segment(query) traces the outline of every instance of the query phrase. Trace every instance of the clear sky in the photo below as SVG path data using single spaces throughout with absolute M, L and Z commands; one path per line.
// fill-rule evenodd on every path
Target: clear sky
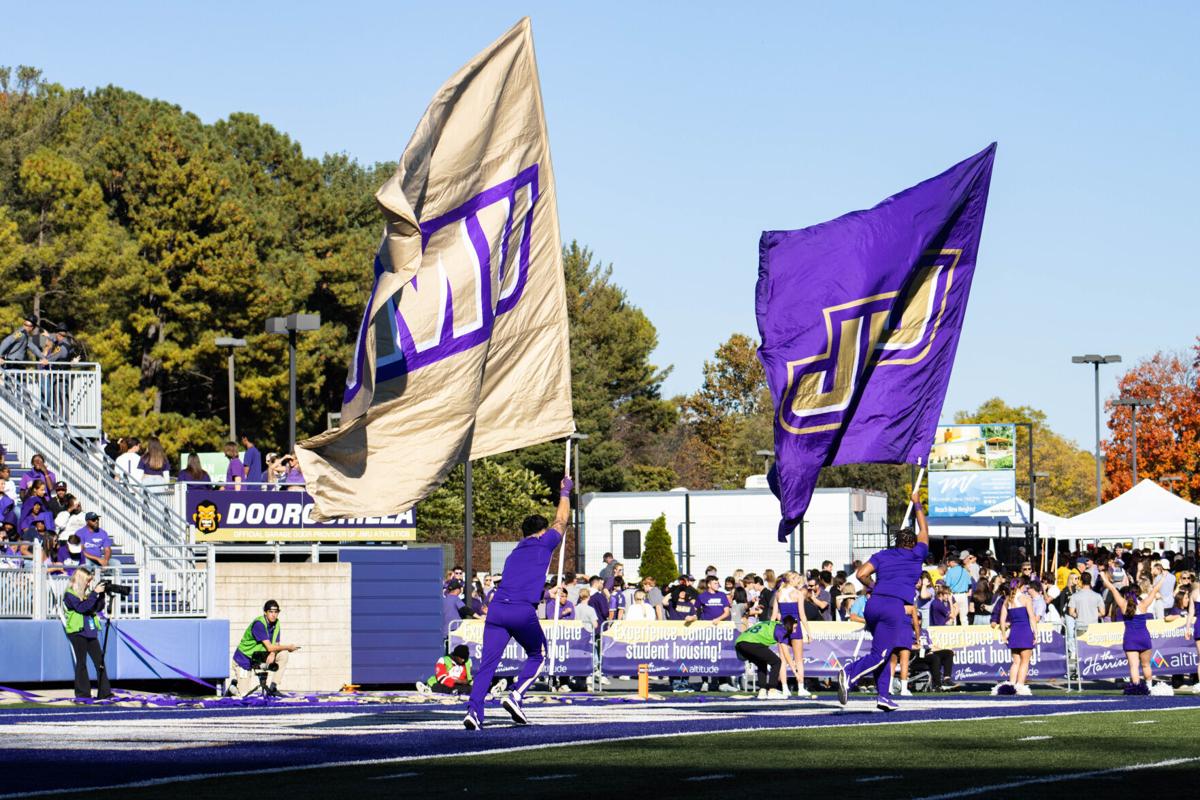
M 818 3 L 410 3 L 394 2 L 11 3 L 0 24 L 0 63 L 38 65 L 52 81 L 91 88 L 111 83 L 173 102 L 211 122 L 235 111 L 251 111 L 300 141 L 309 155 L 340 150 L 364 162 L 397 158 L 433 92 L 457 68 L 524 14 L 532 16 L 555 165 L 563 234 L 591 247 L 659 329 L 658 363 L 674 365 L 667 393 L 687 392 L 699 385 L 702 362 L 733 331 L 754 334 L 753 298 L 760 231 L 804 227 L 874 203 L 997 141 L 999 145 L 978 268 L 944 417 L 996 395 L 1047 410 L 1051 425 L 1089 448 L 1093 442 L 1092 371 L 1069 363 L 1072 353 L 1118 353 L 1129 364 L 1158 350 L 1188 349 L 1196 338 L 1200 163 L 1200 4 L 1190 2 Z M 1101 391 L 1112 393 L 1118 370 L 1105 367 Z

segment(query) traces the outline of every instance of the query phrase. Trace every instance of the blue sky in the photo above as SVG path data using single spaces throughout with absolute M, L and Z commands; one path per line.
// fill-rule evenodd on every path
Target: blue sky
M 1052 426 L 1090 448 L 1093 422 L 1090 369 L 1070 364 L 1072 353 L 1121 353 L 1127 365 L 1160 349 L 1184 350 L 1196 340 L 1198 266 L 1192 240 L 1200 229 L 1198 130 L 1200 126 L 1200 5 L 1192 3 L 804 3 L 733 5 L 726 3 L 317 3 L 125 3 L 9 6 L 0 33 L 0 64 L 35 64 L 57 83 L 90 88 L 111 83 L 176 103 L 207 121 L 249 110 L 299 140 L 309 154 L 342 151 L 364 162 L 397 158 L 436 87 L 523 14 L 532 16 L 557 176 L 562 230 L 614 265 L 614 276 L 660 331 L 657 363 L 674 365 L 667 392 L 687 392 L 699 385 L 702 363 L 731 332 L 755 333 L 753 298 L 760 230 L 804 227 L 875 203 L 998 140 L 999 146 L 978 268 L 944 417 L 996 395 L 1046 410 Z M 1118 370 L 1105 368 L 1101 391 L 1112 393 Z

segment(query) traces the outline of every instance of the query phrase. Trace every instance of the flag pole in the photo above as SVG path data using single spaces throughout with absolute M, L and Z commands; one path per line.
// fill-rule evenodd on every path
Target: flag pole
M 560 594 L 562 587 L 566 540 L 565 530 L 560 532 L 562 536 L 559 547 L 557 567 L 557 578 L 555 584 L 555 609 L 554 620 L 551 635 L 549 677 L 553 680 L 555 670 L 559 623 L 562 601 Z M 564 471 L 564 476 L 570 476 L 571 450 L 571 440 L 568 436 L 566 440 Z
M 913 506 L 911 494 L 909 499 L 900 529 L 903 530 L 907 525 Z M 913 488 L 914 492 L 918 490 L 922 483 L 926 472 L 926 466 L 921 466 L 919 473 Z M 918 459 L 918 465 L 922 461 Z

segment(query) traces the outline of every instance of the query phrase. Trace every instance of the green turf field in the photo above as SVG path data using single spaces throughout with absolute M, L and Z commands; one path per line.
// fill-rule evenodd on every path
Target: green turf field
M 269 786 L 272 796 L 295 798 L 351 797 L 357 800 L 376 798 L 454 796 L 542 798 L 578 796 L 729 798 L 732 793 L 802 793 L 807 796 L 849 798 L 930 797 L 977 787 L 997 787 L 972 796 L 1061 799 L 1066 793 L 1083 792 L 1088 799 L 1117 796 L 1144 798 L 1170 790 L 1191 792 L 1200 773 L 1200 709 L 1082 714 L 1004 719 L 716 734 L 709 736 L 675 737 L 531 750 L 487 756 L 434 759 L 364 767 L 319 769 L 244 778 L 217 779 L 122 791 L 122 797 L 142 799 L 183 793 L 191 800 L 226 798 L 250 785 Z M 1185 763 L 1037 783 L 1042 779 L 1187 758 Z M 589 741 L 589 731 L 581 726 L 580 741 Z M 1025 783 L 1015 788 L 995 785 L 1015 782 Z

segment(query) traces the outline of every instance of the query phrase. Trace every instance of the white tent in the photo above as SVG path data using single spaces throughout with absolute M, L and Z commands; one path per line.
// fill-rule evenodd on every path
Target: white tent
M 1182 540 L 1185 520 L 1200 517 L 1200 507 L 1181 498 L 1147 478 L 1129 490 L 1097 508 L 1074 517 L 1057 526 L 1057 535 L 1062 538 L 1089 540 L 1109 539 L 1134 540 L 1135 546 L 1156 546 L 1148 543 L 1144 545 L 1138 540 L 1143 539 L 1167 541 L 1171 539 Z
M 998 535 L 998 523 L 1006 522 L 1015 525 L 1026 525 L 1029 520 L 1029 508 L 1028 503 L 1019 498 L 1015 498 L 1015 510 L 1013 501 L 1004 501 L 967 517 L 929 517 L 930 535 L 934 537 L 961 538 L 992 538 Z M 1067 522 L 1067 518 L 1060 517 L 1040 509 L 1035 509 L 1034 519 L 1043 538 L 1048 537 L 1062 536 L 1060 526 Z

